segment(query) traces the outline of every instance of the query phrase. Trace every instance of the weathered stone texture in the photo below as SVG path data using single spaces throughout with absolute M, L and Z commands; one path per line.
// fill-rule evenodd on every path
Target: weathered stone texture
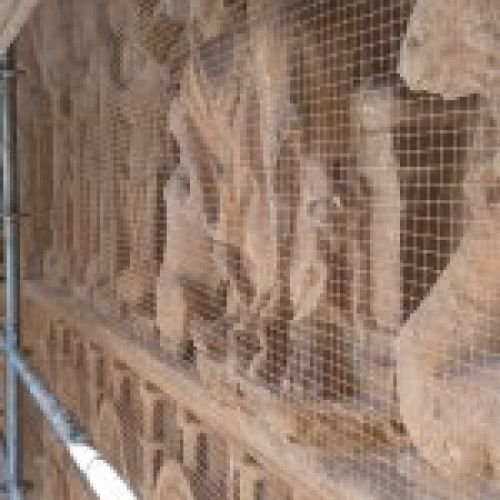
M 500 437 L 494 421 L 499 409 L 497 356 L 500 352 L 498 307 L 500 294 L 500 266 L 498 261 L 499 235 L 499 211 L 496 193 L 500 173 L 499 92 L 500 58 L 497 50 L 500 37 L 500 5 L 494 1 L 467 2 L 458 0 L 432 1 L 421 0 L 416 3 L 409 25 L 401 57 L 400 72 L 412 89 L 438 93 L 449 99 L 475 92 L 484 97 L 483 116 L 469 160 L 467 178 L 472 188 L 467 189 L 470 218 L 457 251 L 429 294 L 401 330 L 398 342 L 398 365 L 397 376 L 401 415 L 411 438 L 421 454 L 440 471 L 457 476 L 472 475 L 498 478 L 500 474 Z
M 438 496 L 457 498 L 444 472 L 478 471 L 483 479 L 497 474 L 497 440 L 494 431 L 496 372 L 498 306 L 498 175 L 497 108 L 498 56 L 491 41 L 498 37 L 496 2 L 417 1 L 410 17 L 410 0 L 315 1 L 215 0 L 44 0 L 22 33 L 17 49 L 25 74 L 19 80 L 20 161 L 23 166 L 23 205 L 30 214 L 24 227 L 23 270 L 30 295 L 25 343 L 32 346 L 33 360 L 61 400 L 73 410 L 106 455 L 145 498 L 302 498 L 305 491 L 321 498 L 419 498 L 427 485 Z M 64 469 L 58 449 L 42 452 L 47 430 L 32 426 L 43 465 L 30 463 L 30 471 Z M 64 495 L 80 495 L 72 480 L 63 479 Z M 62 496 L 48 479 L 47 494 Z M 460 486 L 459 499 L 475 490 Z M 399 54 L 399 69 L 408 86 L 395 76 Z M 482 97 L 452 98 L 477 91 Z
M 418 0 L 415 4 L 402 48 L 399 67 L 399 71 L 410 87 L 416 90 L 425 90 L 440 94 L 447 98 L 455 98 L 472 93 L 493 97 L 497 93 L 500 82 L 500 55 L 498 49 L 500 41 L 500 4 L 495 0 Z

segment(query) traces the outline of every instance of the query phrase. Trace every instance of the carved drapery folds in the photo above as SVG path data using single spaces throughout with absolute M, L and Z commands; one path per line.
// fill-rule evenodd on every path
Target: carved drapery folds
M 223 30 L 232 17 L 220 6 L 212 10 L 208 20 L 193 18 L 190 33 L 192 55 L 182 74 L 179 97 L 170 105 L 169 126 L 180 152 L 179 163 L 167 183 L 164 193 L 167 210 L 167 242 L 157 288 L 158 325 L 166 343 L 172 342 L 174 351 L 185 342 L 193 342 L 199 358 L 225 361 L 232 372 L 237 370 L 278 385 L 288 380 L 287 386 L 302 385 L 301 375 L 291 373 L 297 363 L 289 363 L 289 357 L 314 356 L 325 358 L 325 365 L 340 366 L 339 370 L 349 371 L 341 330 L 353 322 L 360 287 L 355 285 L 359 264 L 359 208 L 353 200 L 360 189 L 360 178 L 339 161 L 349 151 L 348 134 L 332 131 L 335 147 L 315 135 L 314 127 L 306 134 L 306 125 L 293 93 L 291 61 L 304 49 L 300 42 L 313 44 L 313 34 L 294 41 L 286 29 L 273 21 L 284 12 L 284 4 L 269 5 L 256 1 L 247 5 L 248 15 L 261 20 Z M 331 387 L 315 387 L 314 393 L 339 394 L 335 383 L 350 385 L 333 371 L 323 377 Z M 333 290 L 342 278 L 338 273 L 340 268 L 345 272 L 343 290 Z M 341 96 L 341 105 L 346 105 L 348 98 Z

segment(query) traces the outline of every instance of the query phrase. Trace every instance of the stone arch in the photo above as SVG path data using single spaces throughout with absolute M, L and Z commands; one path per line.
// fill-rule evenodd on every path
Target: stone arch
M 177 462 L 172 460 L 167 460 L 160 470 L 154 491 L 150 500 L 194 500 L 194 498 L 189 481 L 184 473 L 181 465 Z
M 106 459 L 110 460 L 111 464 L 119 470 L 127 478 L 127 468 L 125 454 L 125 450 L 123 438 L 122 426 L 117 412 L 112 402 L 108 400 L 103 400 L 100 406 L 99 411 L 97 433 L 97 444 Z

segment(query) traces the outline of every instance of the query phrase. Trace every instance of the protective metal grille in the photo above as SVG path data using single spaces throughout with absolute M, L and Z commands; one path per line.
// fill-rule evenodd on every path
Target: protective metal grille
M 498 368 L 500 280 L 498 190 L 500 35 L 500 10 L 495 0 L 189 0 L 42 0 L 17 41 L 19 64 L 26 70 L 19 83 L 20 162 L 23 169 L 23 202 L 29 217 L 24 224 L 23 258 L 27 293 L 25 338 L 36 364 L 62 400 L 76 413 L 98 445 L 145 499 L 301 500 L 312 492 L 322 498 L 498 498 L 500 446 L 496 421 L 500 400 Z M 50 447 L 39 444 L 37 454 L 57 457 Z M 70 498 L 52 492 L 46 499 Z M 41 435 L 32 424 L 26 432 Z

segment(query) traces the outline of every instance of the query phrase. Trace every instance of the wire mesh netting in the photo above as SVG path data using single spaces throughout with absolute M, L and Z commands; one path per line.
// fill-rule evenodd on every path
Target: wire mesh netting
M 324 498 L 499 498 L 500 444 L 496 421 L 499 405 L 499 295 L 498 151 L 500 10 L 495 0 L 190 0 L 42 0 L 16 42 L 19 64 L 25 71 L 19 81 L 19 154 L 23 176 L 23 204 L 30 217 L 23 223 L 23 272 L 30 297 L 24 335 L 36 366 L 62 401 L 76 414 L 100 449 L 145 499 L 301 500 L 308 491 Z M 51 482 L 83 485 L 66 473 L 67 459 L 41 440 L 28 445 L 47 467 L 56 459 Z M 28 413 L 27 435 L 44 436 L 37 412 Z M 66 499 L 81 494 L 49 485 L 45 499 Z

